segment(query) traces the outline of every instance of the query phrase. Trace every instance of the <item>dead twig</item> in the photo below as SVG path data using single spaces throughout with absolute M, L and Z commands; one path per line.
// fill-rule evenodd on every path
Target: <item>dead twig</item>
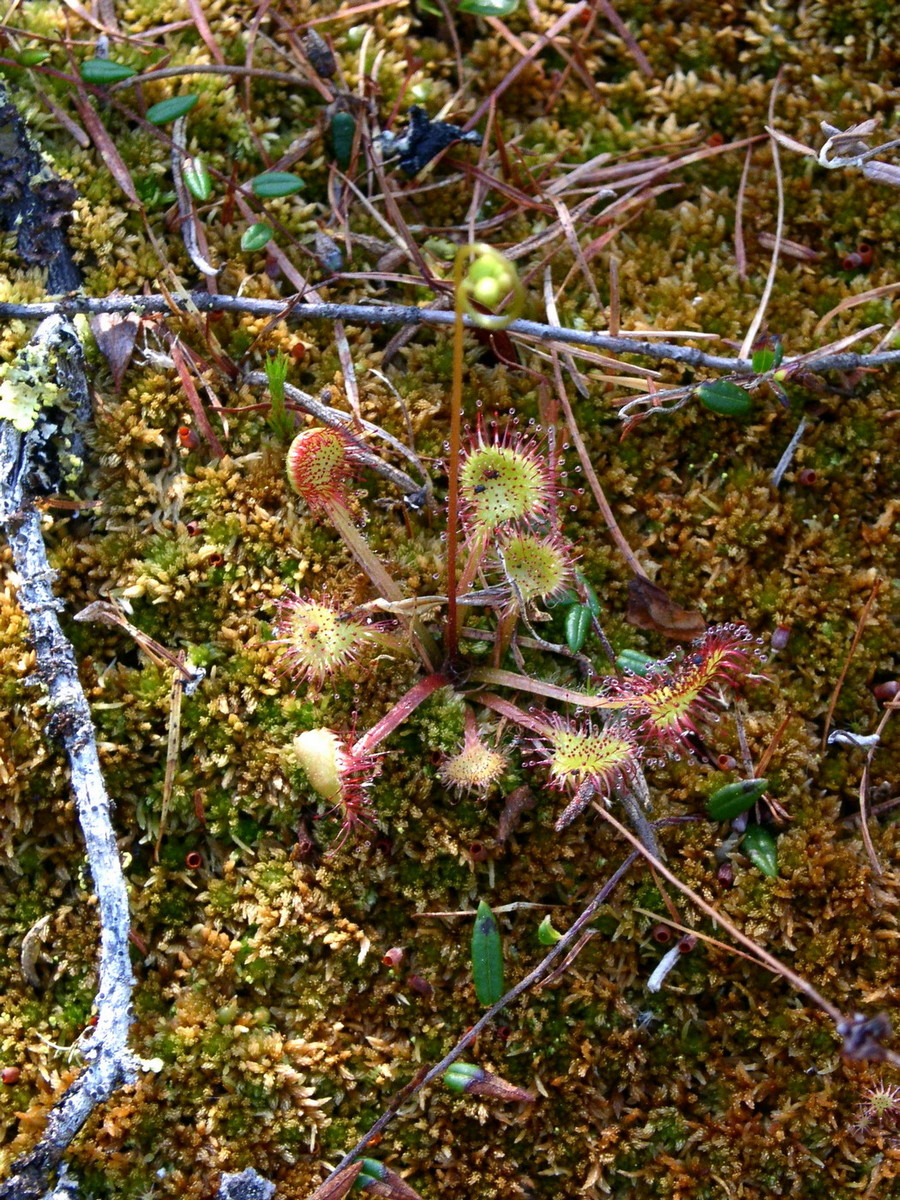
M 110 803 L 101 772 L 94 728 L 72 647 L 62 631 L 57 614 L 63 606 L 51 589 L 55 574 L 48 561 L 41 531 L 41 515 L 34 501 L 32 474 L 36 450 L 49 437 L 63 437 L 59 427 L 47 429 L 49 419 L 39 415 L 33 427 L 23 434 L 8 421 L 0 421 L 0 524 L 9 542 L 19 580 L 18 601 L 28 619 L 37 659 L 36 677 L 47 691 L 48 733 L 62 742 L 70 765 L 71 786 L 98 901 L 101 931 L 96 1000 L 97 1023 L 84 1043 L 85 1068 L 51 1109 L 43 1135 L 35 1147 L 13 1164 L 9 1178 L 0 1185 L 1 1200 L 35 1200 L 45 1194 L 49 1178 L 61 1162 L 64 1152 L 97 1106 L 135 1077 L 136 1063 L 128 1047 L 133 980 L 128 947 L 130 920 L 127 890 L 110 815 Z M 70 323 L 57 316 L 41 324 L 28 348 L 32 355 L 49 364 L 59 388 L 79 397 L 78 410 L 90 409 L 80 344 Z

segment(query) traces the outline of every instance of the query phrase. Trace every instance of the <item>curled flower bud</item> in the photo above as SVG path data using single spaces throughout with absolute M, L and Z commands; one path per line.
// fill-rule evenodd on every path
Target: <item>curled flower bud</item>
M 486 243 L 474 243 L 460 248 L 456 255 L 455 282 L 457 303 L 477 326 L 493 330 L 504 329 L 521 314 L 524 304 L 524 292 L 514 263 Z M 507 312 L 495 315 L 486 314 L 473 307 L 473 302 L 493 310 L 510 294 L 512 299 Z

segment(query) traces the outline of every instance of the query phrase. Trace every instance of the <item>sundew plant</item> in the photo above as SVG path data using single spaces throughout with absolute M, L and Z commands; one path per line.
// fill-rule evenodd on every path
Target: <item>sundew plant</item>
M 0 31 L 0 1200 L 44 1197 L 335 1200 L 361 1192 L 406 1200 L 690 1200 L 889 1196 L 897 1175 L 897 736 L 898 257 L 895 14 L 874 0 L 824 5 L 528 0 L 115 4 L 12 0 Z

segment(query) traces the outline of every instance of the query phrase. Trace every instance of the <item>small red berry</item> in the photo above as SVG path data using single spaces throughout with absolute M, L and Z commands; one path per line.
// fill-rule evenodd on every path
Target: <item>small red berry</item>
M 16 1066 L 4 1067 L 0 1073 L 0 1080 L 5 1085 L 11 1086 L 17 1083 L 21 1074 L 20 1068 Z

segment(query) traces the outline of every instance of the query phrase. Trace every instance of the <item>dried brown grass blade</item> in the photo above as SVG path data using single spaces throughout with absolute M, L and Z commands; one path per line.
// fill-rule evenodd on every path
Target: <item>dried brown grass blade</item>
M 195 26 L 203 41 L 218 64 L 223 66 L 226 60 L 212 33 L 201 4 L 199 0 L 187 0 L 188 7 Z
M 350 1164 L 333 1177 L 325 1182 L 306 1198 L 308 1200 L 343 1200 L 348 1195 L 363 1167 L 363 1161 L 358 1161 Z
M 143 206 L 137 194 L 131 175 L 100 118 L 83 90 L 80 87 L 74 99 L 82 122 L 94 145 L 125 196 L 142 210 Z
M 216 457 L 225 458 L 225 452 L 209 421 L 202 401 L 196 387 L 183 351 L 178 340 L 174 339 L 169 349 L 187 398 L 199 428 Z

